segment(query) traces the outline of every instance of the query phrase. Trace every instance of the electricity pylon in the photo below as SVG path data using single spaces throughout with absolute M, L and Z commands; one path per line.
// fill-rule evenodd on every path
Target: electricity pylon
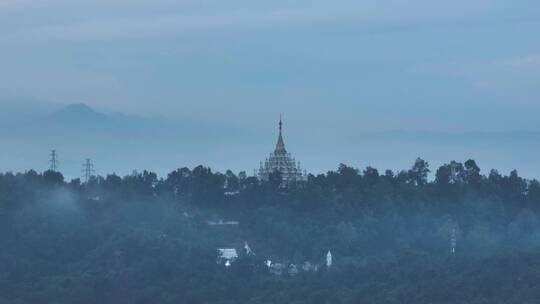
M 50 158 L 49 163 L 50 165 L 49 170 L 52 171 L 57 172 L 58 168 L 58 155 L 56 151 L 57 150 L 51 150 Z
M 84 183 L 88 183 L 95 172 L 94 167 L 92 163 L 90 158 L 87 158 L 85 161 L 84 165 L 83 163 L 83 168 L 82 170 Z

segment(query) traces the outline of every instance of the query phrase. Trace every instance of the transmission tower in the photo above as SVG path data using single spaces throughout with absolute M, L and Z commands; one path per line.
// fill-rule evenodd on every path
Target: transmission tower
M 451 237 L 451 254 L 455 254 L 456 250 L 457 240 L 457 236 L 456 229 L 455 226 L 452 230 Z
M 91 178 L 95 172 L 94 167 L 92 163 L 90 158 L 87 158 L 85 161 L 84 165 L 83 163 L 83 168 L 82 170 L 84 183 L 88 183 Z
M 58 155 L 56 151 L 57 150 L 51 150 L 49 163 L 50 165 L 49 170 L 52 171 L 56 172 L 58 169 Z

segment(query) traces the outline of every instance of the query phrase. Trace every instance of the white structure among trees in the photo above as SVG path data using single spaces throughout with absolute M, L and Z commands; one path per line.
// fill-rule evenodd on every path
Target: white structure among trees
M 280 117 L 279 126 L 279 135 L 275 149 L 264 162 L 261 161 L 259 169 L 255 171 L 257 177 L 261 180 L 266 181 L 270 181 L 270 175 L 275 172 L 280 172 L 282 180 L 282 185 L 285 186 L 291 183 L 299 181 L 304 181 L 308 178 L 306 172 L 301 170 L 300 162 L 296 162 L 296 160 L 290 156 L 292 155 L 286 151 L 284 141 L 282 135 L 282 121 Z
M 328 268 L 332 266 L 332 255 L 330 251 L 329 250 L 326 256 L 326 265 Z
M 232 262 L 238 258 L 238 255 L 236 249 L 232 248 L 226 248 L 222 249 L 218 249 L 218 264 L 224 263 L 225 266 L 228 267 L 230 266 Z

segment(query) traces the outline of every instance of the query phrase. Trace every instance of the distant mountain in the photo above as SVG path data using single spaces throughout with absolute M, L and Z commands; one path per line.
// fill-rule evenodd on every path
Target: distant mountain
M 93 123 L 105 123 L 110 121 L 110 119 L 106 114 L 100 113 L 96 111 L 90 107 L 84 104 L 80 103 L 81 104 L 72 104 L 65 107 L 43 118 L 47 121 L 62 124 L 80 123 L 84 122 Z
M 226 125 L 218 124 L 211 122 L 192 120 L 188 118 L 179 119 L 151 118 L 119 113 L 105 113 L 98 111 L 83 103 L 68 105 L 58 110 L 27 118 L 23 116 L 19 119 L 6 122 L 6 126 L 0 129 L 0 138 L 12 138 L 29 141 L 50 139 L 51 138 L 72 142 L 95 140 L 99 143 L 112 142 L 119 144 L 127 141 L 131 142 L 144 140 L 153 142 L 160 141 L 175 141 L 195 143 L 208 142 L 217 143 L 222 141 L 226 138 L 243 138 L 247 136 L 255 137 L 252 131 L 248 129 L 241 129 Z
M 84 104 L 71 104 L 59 110 L 44 116 L 34 121 L 28 128 L 32 131 L 38 131 L 42 133 L 46 131 L 50 134 L 56 134 L 56 136 L 67 137 L 79 136 L 98 138 L 113 138 L 138 137 L 153 134 L 160 131 L 163 127 L 164 123 L 156 120 L 135 116 L 120 114 L 108 114 L 99 112 Z

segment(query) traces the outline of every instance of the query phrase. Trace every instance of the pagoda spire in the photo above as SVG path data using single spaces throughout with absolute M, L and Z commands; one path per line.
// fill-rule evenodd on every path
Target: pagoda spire
M 288 187 L 290 184 L 307 180 L 307 174 L 301 170 L 299 161 L 298 164 L 295 159 L 286 151 L 282 133 L 283 131 L 283 123 L 281 113 L 278 125 L 279 127 L 279 133 L 274 152 L 269 154 L 269 157 L 261 163 L 258 171 L 255 171 L 256 176 L 262 181 L 270 181 L 270 175 L 276 171 L 280 172 L 282 177 L 282 182 L 280 187 Z
M 276 146 L 275 153 L 286 153 L 285 145 L 283 140 L 282 133 L 282 118 L 280 113 L 279 128 L 279 133 L 278 140 Z

